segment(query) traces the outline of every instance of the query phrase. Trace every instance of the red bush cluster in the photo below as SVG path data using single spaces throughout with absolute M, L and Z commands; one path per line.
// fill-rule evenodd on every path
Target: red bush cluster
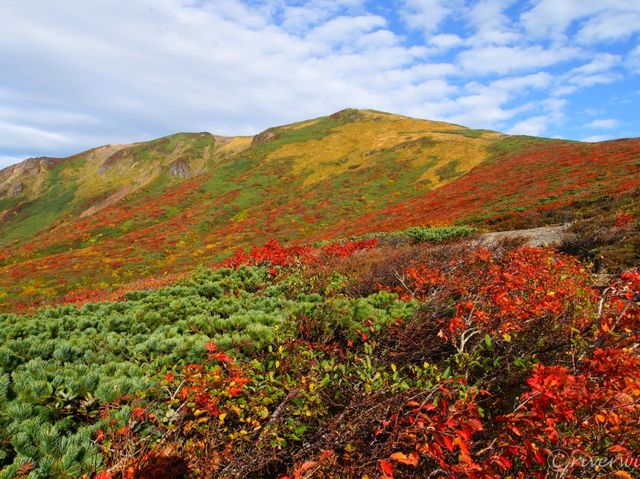
M 600 471 L 615 477 L 630 478 L 640 470 L 640 459 L 637 455 L 640 445 L 640 359 L 636 348 L 640 337 L 640 271 L 629 271 L 613 281 L 598 298 L 596 292 L 588 288 L 587 275 L 576 262 L 548 250 L 521 248 L 499 257 L 484 250 L 476 251 L 467 261 L 468 269 L 461 271 L 455 262 L 439 269 L 426 264 L 415 265 L 406 270 L 405 295 L 432 301 L 439 295 L 458 298 L 455 314 L 442 338 L 456 340 L 472 329 L 498 338 L 505 334 L 534 339 L 547 335 L 568 335 L 572 331 L 581 333 L 563 344 L 572 364 L 535 364 L 526 383 L 527 388 L 511 411 L 485 410 L 489 420 L 480 419 L 478 409 L 492 404 L 495 393 L 478 395 L 461 378 L 458 389 L 465 392 L 459 400 L 447 390 L 435 401 L 406 404 L 411 412 L 394 419 L 395 436 L 412 445 L 411 453 L 406 450 L 379 463 L 385 477 L 393 477 L 394 462 L 415 467 L 423 466 L 430 459 L 446 478 L 497 479 L 507 476 L 520 479 L 549 477 L 550 473 L 562 472 L 563 477 L 576 478 Z M 533 318 L 552 317 L 548 330 L 539 330 L 533 337 L 526 334 Z M 606 472 L 599 464 L 607 464 Z
M 238 249 L 234 255 L 220 263 L 221 267 L 237 268 L 242 265 L 255 265 L 288 266 L 304 264 L 317 264 L 329 258 L 352 256 L 357 251 L 374 248 L 377 244 L 377 239 L 337 242 L 317 248 L 307 245 L 296 245 L 285 247 L 273 238 L 262 247 L 254 247 L 246 254 L 243 249 Z
M 637 150 L 640 146 L 640 139 L 590 144 L 539 141 L 521 145 L 477 166 L 473 170 L 452 182 L 420 196 L 396 203 L 384 209 L 366 213 L 355 221 L 351 217 L 326 232 L 327 237 L 337 234 L 360 234 L 370 231 L 398 230 L 413 225 L 424 224 L 425 220 L 432 224 L 450 224 L 457 220 L 478 215 L 483 219 L 509 214 L 529 214 L 550 209 L 599 194 L 619 194 L 631 191 L 638 187 L 638 180 L 627 172 L 637 170 Z
M 508 252 L 502 256 L 498 256 L 485 249 L 479 249 L 471 254 L 454 260 L 447 264 L 432 264 L 425 262 L 413 265 L 405 270 L 403 286 L 393 288 L 406 298 L 416 298 L 422 301 L 429 301 L 441 296 L 460 298 L 456 305 L 456 313 L 445 326 L 443 334 L 456 339 L 464 331 L 472 328 L 487 333 L 509 334 L 524 329 L 531 318 L 571 316 L 567 323 L 569 327 L 584 327 L 583 318 L 569 307 L 576 299 L 589 300 L 594 299 L 594 292 L 590 289 L 588 272 L 575 259 L 559 255 L 548 249 L 523 247 Z

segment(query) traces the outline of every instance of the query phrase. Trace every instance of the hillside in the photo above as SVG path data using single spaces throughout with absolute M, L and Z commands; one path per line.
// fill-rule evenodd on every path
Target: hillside
M 314 479 L 395 478 L 501 479 L 508 477 L 635 477 L 638 465 L 633 456 L 640 446 L 640 356 L 640 273 L 631 271 L 611 279 L 606 288 L 597 286 L 587 264 L 548 248 L 521 247 L 513 239 L 484 246 L 455 228 L 414 229 L 369 240 L 287 248 L 272 241 L 209 269 L 203 268 L 171 285 L 142 285 L 115 301 L 43 309 L 30 315 L 0 314 L 0 478 L 167 479 L 208 478 Z M 600 475 L 602 457 L 612 461 L 612 474 Z M 568 461 L 565 451 L 572 451 L 577 461 Z
M 457 479 L 637 477 L 640 440 L 640 139 L 591 144 L 508 135 L 371 111 L 346 110 L 327 117 L 269 129 L 252 138 L 183 133 L 145 143 L 103 146 L 65 159 L 34 158 L 0 172 L 0 371 L 0 479 L 407 479 L 417 477 Z
M 637 189 L 640 176 L 640 139 L 591 144 L 506 135 L 367 110 L 345 110 L 334 115 L 270 129 L 254 137 L 225 138 L 206 133 L 178 134 L 145 143 L 105 146 L 63 159 L 37 158 L 0 171 L 0 308 L 9 309 L 56 301 L 73 291 L 115 288 L 148 277 L 187 271 L 201 263 L 212 263 L 232 254 L 237 248 L 276 238 L 288 242 L 306 242 L 426 224 L 468 223 L 488 229 L 509 229 L 515 218 L 526 226 L 536 226 L 552 220 L 532 217 L 580 201 L 628 195 Z

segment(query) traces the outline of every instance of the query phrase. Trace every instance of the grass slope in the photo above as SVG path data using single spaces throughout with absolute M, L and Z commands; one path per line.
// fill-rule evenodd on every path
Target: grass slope
M 310 242 L 337 237 L 421 225 L 471 222 L 482 226 L 501 216 L 532 211 L 595 196 L 628 191 L 637 183 L 640 141 L 632 140 L 590 145 L 572 142 L 506 136 L 498 133 L 367 110 L 344 110 L 333 115 L 270 129 L 254 137 L 221 138 L 208 134 L 179 134 L 136 145 L 103 147 L 54 163 L 41 171 L 44 179 L 35 180 L 25 172 L 1 183 L 24 181 L 25 191 L 17 197 L 0 197 L 0 287 L 0 310 L 49 302 L 77 289 L 116 288 L 145 277 L 186 271 L 198 264 L 214 262 L 243 246 L 273 238 L 291 242 Z
M 231 253 L 236 247 L 253 243 L 258 236 L 311 242 L 321 231 L 341 219 L 359 217 L 362 210 L 378 209 L 436 188 L 465 173 L 489 157 L 489 147 L 500 134 L 372 111 L 346 110 L 327 117 L 271 129 L 255 138 L 220 139 L 208 134 L 180 134 L 145 143 L 121 147 L 106 147 L 65 159 L 43 173 L 47 177 L 40 189 L 26 189 L 18 204 L 6 205 L 13 210 L 0 225 L 0 293 L 5 302 L 46 300 L 80 287 L 110 287 L 164 271 L 183 271 L 204 260 L 211 261 Z M 186 178 L 170 174 L 177 163 L 189 172 Z

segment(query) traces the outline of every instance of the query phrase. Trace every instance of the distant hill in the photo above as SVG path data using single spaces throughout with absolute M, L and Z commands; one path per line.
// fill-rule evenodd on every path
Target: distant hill
M 143 143 L 104 146 L 66 158 L 33 158 L 0 171 L 0 309 L 46 302 L 82 288 L 109 288 L 146 277 L 189 270 L 196 264 L 216 261 L 249 244 L 260 244 L 273 237 L 285 242 L 305 242 L 419 225 L 465 223 L 496 230 L 514 223 L 539 224 L 557 217 L 542 214 L 577 202 L 630 193 L 640 184 L 640 139 L 620 140 L 593 144 L 510 135 L 368 110 L 347 109 L 329 116 L 269 129 L 253 137 L 222 137 L 207 133 L 181 133 Z

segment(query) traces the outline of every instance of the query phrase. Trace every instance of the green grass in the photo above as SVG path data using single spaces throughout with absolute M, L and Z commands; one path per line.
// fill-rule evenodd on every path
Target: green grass
M 460 175 L 457 171 L 457 167 L 460 163 L 459 160 L 453 160 L 448 162 L 443 166 L 436 169 L 436 173 L 440 181 L 444 181 L 447 180 L 452 179 Z
M 51 187 L 41 196 L 30 202 L 22 209 L 18 220 L 10 220 L 2 226 L 2 233 L 0 237 L 0 244 L 7 244 L 17 240 L 22 240 L 33 237 L 39 232 L 49 227 L 71 210 L 70 206 L 73 202 L 78 185 L 65 181 L 61 175 L 66 166 L 63 162 L 50 169 L 47 182 Z

